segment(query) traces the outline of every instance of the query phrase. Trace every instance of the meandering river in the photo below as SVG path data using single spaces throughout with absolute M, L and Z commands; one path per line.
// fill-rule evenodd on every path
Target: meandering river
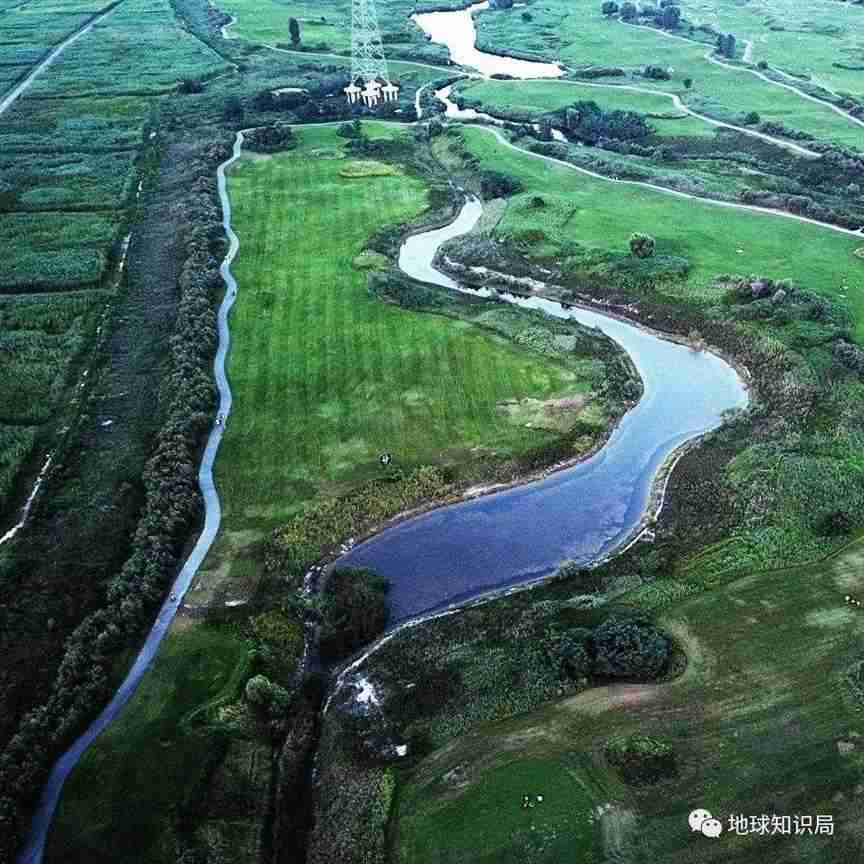
M 646 392 L 636 407 L 626 414 L 601 452 L 580 464 L 540 481 L 434 511 L 398 525 L 368 540 L 339 560 L 341 564 L 373 566 L 391 579 L 392 623 L 479 596 L 492 589 L 530 581 L 549 572 L 564 557 L 586 563 L 612 551 L 628 538 L 644 513 L 652 481 L 664 460 L 680 445 L 719 425 L 724 410 L 744 406 L 748 400 L 744 383 L 730 366 L 712 353 L 694 351 L 633 325 L 590 310 L 564 310 L 560 305 L 537 298 L 506 297 L 507 301 L 600 328 L 627 350 L 641 375 Z M 36 864 L 41 860 L 47 832 L 65 780 L 87 747 L 122 711 L 146 671 L 219 527 L 219 500 L 211 470 L 224 426 L 216 425 L 209 436 L 198 477 L 205 503 L 205 524 L 126 679 L 103 712 L 56 763 L 42 793 L 19 864 Z M 448 45 L 454 60 L 486 74 L 504 73 L 518 77 L 554 77 L 562 73 L 557 66 L 483 54 L 474 47 L 475 33 L 471 13 L 488 5 L 483 2 L 459 13 L 442 12 L 415 16 L 416 22 L 436 40 Z M 407 274 L 458 291 L 459 285 L 431 265 L 442 242 L 471 230 L 482 212 L 480 202 L 469 199 L 452 225 L 409 238 L 400 252 L 399 265 Z M 240 246 L 231 228 L 231 211 L 226 191 L 225 170 L 239 156 L 243 138 L 238 134 L 233 156 L 219 167 L 218 180 L 226 233 L 232 242 L 221 271 L 228 290 L 218 313 L 219 347 L 214 366 L 222 416 L 229 416 L 232 396 L 223 367 L 229 341 L 227 318 L 237 289 L 229 267 Z
M 645 512 L 654 479 L 661 465 L 684 443 L 720 425 L 724 411 L 747 406 L 746 386 L 735 370 L 715 353 L 695 350 L 623 320 L 582 308 L 567 309 L 543 298 L 505 296 L 506 301 L 600 329 L 627 350 L 643 381 L 644 396 L 621 420 L 605 446 L 589 459 L 545 479 L 435 510 L 391 527 L 356 547 L 340 558 L 336 565 L 372 567 L 390 580 L 391 624 L 500 588 L 533 580 L 550 573 L 566 558 L 585 565 L 610 553 L 633 535 Z M 399 267 L 410 276 L 456 290 L 455 281 L 432 266 L 439 245 L 474 228 L 483 208 L 474 198 L 465 204 L 456 220 L 449 226 L 408 238 L 400 251 Z

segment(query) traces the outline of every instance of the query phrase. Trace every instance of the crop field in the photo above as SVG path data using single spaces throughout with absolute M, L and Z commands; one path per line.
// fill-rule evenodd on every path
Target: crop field
M 425 837 L 428 843 L 407 860 L 413 863 L 479 860 L 488 849 L 471 844 L 475 836 L 450 825 L 451 858 L 440 853 L 429 840 L 445 820 L 452 801 L 465 800 L 465 812 L 484 825 L 479 799 L 506 790 L 515 825 L 523 813 L 517 808 L 523 794 L 546 794 L 552 805 L 560 794 L 552 771 L 547 782 L 523 780 L 521 766 L 551 761 L 575 768 L 574 786 L 590 790 L 595 805 L 605 808 L 595 828 L 630 861 L 734 862 L 855 860 L 863 854 L 859 826 L 861 746 L 856 727 L 861 708 L 860 668 L 864 654 L 860 617 L 864 612 L 845 603 L 844 595 L 860 596 L 863 589 L 861 541 L 823 565 L 749 576 L 668 610 L 659 622 L 687 650 L 688 664 L 682 676 L 665 684 L 616 684 L 595 688 L 512 720 L 474 729 L 472 734 L 428 756 L 413 770 L 400 797 L 394 827 L 395 849 Z M 672 745 L 678 775 L 653 786 L 636 787 L 625 784 L 602 754 L 609 738 L 636 732 Z M 728 830 L 730 816 L 764 814 L 786 816 L 830 814 L 836 827 L 834 836 L 737 835 Z M 707 808 L 727 829 L 717 843 L 690 832 L 686 817 L 696 806 Z M 555 843 L 584 843 L 584 828 L 577 818 L 559 826 Z M 538 862 L 562 861 L 554 852 L 529 859 Z M 460 782 L 445 780 L 455 768 Z M 530 813 L 542 814 L 545 801 Z
M 83 292 L 58 296 L 52 295 L 0 298 L 0 515 L 5 509 L 14 491 L 18 471 L 28 460 L 36 444 L 39 427 L 51 420 L 72 384 L 70 370 L 90 341 L 96 313 L 107 297 L 101 292 Z
M 31 454 L 35 441 L 37 431 L 35 427 L 21 426 L 13 426 L 0 423 L 0 512 L 4 512 L 14 488 L 14 482 L 21 466 Z
M 20 424 L 21 432 L 6 432 L 0 496 L 1 508 L 14 488 L 17 470 L 27 462 L 40 437 L 32 431 L 51 420 L 69 383 L 69 368 L 92 338 L 93 315 L 101 295 L 87 291 L 104 285 L 118 254 L 126 220 L 125 208 L 133 200 L 138 177 L 138 158 L 156 102 L 140 92 L 159 93 L 173 87 L 183 75 L 208 75 L 227 67 L 221 58 L 187 32 L 178 29 L 169 0 L 125 0 L 107 18 L 70 46 L 0 118 L 0 286 L 0 337 L 1 345 L 0 422 Z M 109 5 L 101 0 L 35 0 L 0 9 L 0 89 L 4 90 L 27 72 L 53 47 Z
M 765 81 L 750 72 L 722 67 L 704 59 L 710 47 L 683 39 L 672 38 L 652 29 L 606 20 L 594 0 L 552 0 L 535 8 L 531 22 L 524 21 L 518 13 L 485 12 L 476 17 L 479 47 L 498 45 L 520 46 L 520 50 L 575 66 L 623 66 L 634 84 L 675 93 L 695 109 L 721 120 L 734 120 L 751 111 L 757 112 L 763 120 L 771 120 L 811 134 L 817 138 L 864 150 L 864 129 L 831 110 L 829 106 L 806 100 L 794 93 Z M 669 81 L 655 81 L 642 77 L 641 70 L 650 63 L 674 70 Z M 693 87 L 688 92 L 683 83 L 686 78 L 692 79 Z M 613 83 L 628 83 L 627 77 L 608 79 Z
M 624 250 L 632 231 L 656 232 L 658 253 L 687 257 L 693 267 L 687 285 L 696 297 L 719 275 L 731 272 L 761 273 L 776 278 L 793 278 L 806 288 L 844 298 L 853 310 L 858 338 L 864 338 L 864 262 L 853 254 L 860 242 L 829 229 L 768 215 L 744 212 L 693 200 L 684 200 L 648 189 L 618 185 L 583 175 L 562 166 L 552 165 L 502 145 L 489 131 L 466 128 L 463 134 L 469 151 L 478 157 L 483 166 L 506 171 L 522 179 L 527 191 L 511 200 L 499 230 L 515 232 L 527 228 L 540 228 L 558 249 L 569 240 L 591 248 Z M 553 203 L 539 218 L 529 207 L 530 194 L 540 192 Z M 791 255 L 789 250 L 813 248 L 818 245 L 818 255 Z
M 94 287 L 106 269 L 110 245 L 118 239 L 118 223 L 115 214 L 53 213 L 10 213 L 0 216 L 0 253 L 9 264 L 0 282 L 0 291 L 7 293 L 49 289 L 58 290 L 81 287 Z
M 173 10 L 169 0 L 125 0 L 114 12 L 94 27 L 90 34 L 69 47 L 52 68 L 52 73 L 36 80 L 31 91 L 34 96 L 57 95 L 134 95 L 141 96 L 164 93 L 186 77 L 208 77 L 227 70 L 227 64 L 216 52 L 176 25 Z M 125 62 L 119 67 L 116 61 L 118 55 L 125 56 Z

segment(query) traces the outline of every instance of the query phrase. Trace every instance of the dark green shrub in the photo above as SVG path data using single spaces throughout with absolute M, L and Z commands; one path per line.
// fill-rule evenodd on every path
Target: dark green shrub
M 671 654 L 671 645 L 669 639 L 650 623 L 642 620 L 629 620 L 612 616 L 594 631 L 592 642 L 595 673 L 602 676 L 648 680 L 656 679 L 667 667 Z
M 517 194 L 523 190 L 523 185 L 520 179 L 501 172 L 488 170 L 482 172 L 480 179 L 481 193 L 484 199 L 505 198 Z
M 648 258 L 654 255 L 655 247 L 656 243 L 653 237 L 647 234 L 636 232 L 631 237 L 629 243 L 631 252 L 635 257 L 643 259 Z
M 387 580 L 370 569 L 336 569 L 329 575 L 324 592 L 324 601 L 321 630 L 321 655 L 329 660 L 346 656 L 383 632 L 388 616 L 386 595 L 389 588 Z
M 605 755 L 609 763 L 615 767 L 625 783 L 632 785 L 648 785 L 675 775 L 676 771 L 676 763 L 674 751 L 668 744 L 647 736 L 634 735 L 629 737 L 617 737 L 608 741 L 604 749 Z

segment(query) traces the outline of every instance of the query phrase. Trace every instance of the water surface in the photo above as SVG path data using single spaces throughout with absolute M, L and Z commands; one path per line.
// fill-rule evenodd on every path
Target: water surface
M 390 580 L 391 624 L 498 588 L 529 581 L 552 572 L 565 558 L 587 565 L 612 551 L 630 536 L 643 517 L 655 475 L 666 458 L 681 444 L 720 425 L 724 411 L 747 405 L 746 387 L 734 369 L 717 355 L 678 344 L 632 324 L 593 311 L 565 308 L 541 298 L 507 298 L 509 302 L 599 328 L 628 351 L 644 383 L 644 397 L 622 419 L 604 448 L 586 461 L 536 482 L 442 508 L 401 523 L 364 542 L 338 560 L 339 565 L 372 567 Z M 480 202 L 469 199 L 452 225 L 409 238 L 400 251 L 399 266 L 410 276 L 457 290 L 457 283 L 431 266 L 436 251 L 443 241 L 470 231 L 483 211 Z
M 459 11 L 416 14 L 411 18 L 436 43 L 447 46 L 453 63 L 475 69 L 487 77 L 496 74 L 506 74 L 516 78 L 542 78 L 559 77 L 564 73 L 557 64 L 529 61 L 483 53 L 475 48 L 476 34 L 472 13 L 490 8 L 488 2 L 481 2 Z

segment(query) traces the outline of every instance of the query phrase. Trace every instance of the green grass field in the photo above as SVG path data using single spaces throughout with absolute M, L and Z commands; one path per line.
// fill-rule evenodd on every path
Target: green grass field
M 348 0 L 247 0 L 226 0 L 221 8 L 238 19 L 227 31 L 228 37 L 237 37 L 272 45 L 278 44 L 291 45 L 289 23 L 292 16 L 300 24 L 301 49 L 350 53 L 351 41 L 351 4 Z M 379 0 L 377 6 L 382 37 L 387 43 L 415 41 L 419 42 L 423 39 L 420 31 L 408 19 L 415 5 L 409 0 Z
M 678 93 L 696 109 L 722 119 L 730 119 L 755 110 L 765 120 L 781 121 L 791 127 L 837 143 L 864 149 L 864 129 L 839 116 L 828 107 L 805 100 L 796 94 L 761 80 L 751 73 L 721 67 L 708 62 L 704 55 L 709 48 L 704 45 L 670 38 L 652 30 L 605 19 L 594 0 L 550 0 L 540 6 L 535 4 L 530 22 L 524 21 L 518 13 L 486 12 L 478 17 L 478 39 L 481 48 L 487 45 L 510 46 L 574 66 L 593 64 L 597 65 L 620 66 L 637 75 L 640 86 Z M 655 82 L 641 77 L 641 69 L 650 63 L 673 69 L 672 80 Z M 693 90 L 687 92 L 682 84 L 686 77 L 694 80 Z
M 864 653 L 863 611 L 845 604 L 844 595 L 863 596 L 864 555 L 860 541 L 837 558 L 822 565 L 746 577 L 670 609 L 659 622 L 688 652 L 685 674 L 670 683 L 597 687 L 515 720 L 483 727 L 424 759 L 415 770 L 401 795 L 394 830 L 394 848 L 413 850 L 399 861 L 415 863 L 487 859 L 483 827 L 492 821 L 477 802 L 506 796 L 507 804 L 496 804 L 499 819 L 507 820 L 511 785 L 526 765 L 555 763 L 558 773 L 579 764 L 574 785 L 591 790 L 596 804 L 611 805 L 599 824 L 607 843 L 623 848 L 625 861 L 700 864 L 719 862 L 810 862 L 859 860 L 863 852 L 860 805 L 864 764 L 860 732 L 861 690 L 854 685 Z M 603 758 L 603 746 L 611 736 L 637 733 L 653 736 L 674 746 L 679 775 L 654 787 L 627 787 Z M 826 815 L 834 817 L 835 836 L 737 836 L 727 830 L 730 815 Z M 460 816 L 477 824 L 478 834 L 458 830 L 456 814 L 448 828 L 459 853 L 446 858 L 429 838 L 442 826 L 456 795 L 465 804 Z M 718 842 L 690 833 L 686 817 L 696 806 L 708 809 L 727 829 Z M 558 839 L 563 845 L 569 836 L 574 847 L 585 841 L 584 827 L 575 819 Z M 464 781 L 457 792 L 441 780 L 458 765 Z M 566 858 L 539 858 L 522 860 L 562 861 Z M 427 837 L 425 846 L 407 844 Z
M 230 38 L 234 36 L 268 44 L 290 43 L 289 21 L 294 16 L 300 25 L 301 44 L 305 48 L 316 47 L 324 43 L 328 49 L 338 53 L 350 50 L 350 11 L 347 4 L 330 2 L 279 2 L 272 0 L 228 0 L 221 8 L 238 19 L 227 32 Z
M 406 221 L 426 208 L 426 193 L 421 181 L 400 175 L 347 178 L 339 175 L 349 162 L 333 157 L 342 141 L 332 128 L 302 129 L 299 149 L 271 158 L 247 157 L 229 175 L 235 226 L 242 247 L 233 268 L 240 288 L 231 322 L 232 344 L 228 370 L 236 401 L 215 470 L 223 504 L 223 535 L 200 583 L 229 567 L 238 576 L 249 566 L 227 554 L 255 542 L 316 496 L 333 494 L 380 474 L 379 454 L 388 450 L 403 468 L 460 459 L 473 447 L 491 447 L 501 452 L 516 452 L 547 439 L 541 433 L 502 422 L 497 405 L 507 399 L 548 396 L 583 389 L 570 371 L 470 327 L 435 316 L 413 314 L 387 305 L 368 294 L 365 275 L 351 265 L 374 231 Z
M 724 4 L 721 8 L 707 0 L 684 0 L 681 5 L 682 16 L 691 21 L 712 25 L 719 30 L 736 34 L 739 42 L 748 39 L 754 43 L 752 62 L 767 61 L 771 66 L 796 75 L 808 76 L 814 83 L 823 84 L 835 90 L 864 96 L 864 74 L 859 70 L 845 69 L 835 64 L 861 67 L 864 54 L 864 17 L 856 6 L 832 2 L 803 5 L 793 0 L 754 0 L 745 4 Z
M 548 250 L 554 251 L 569 241 L 604 250 L 625 250 L 632 231 L 646 231 L 657 237 L 657 253 L 687 257 L 693 267 L 685 289 L 696 297 L 720 274 L 744 272 L 795 280 L 806 288 L 847 298 L 857 320 L 856 336 L 864 340 L 864 262 L 853 254 L 861 242 L 832 230 L 775 216 L 738 211 L 704 202 L 682 199 L 651 190 L 595 179 L 503 146 L 488 130 L 466 127 L 463 133 L 467 147 L 484 166 L 520 177 L 527 191 L 509 200 L 508 208 L 498 230 L 505 233 L 540 227 L 546 233 Z M 541 192 L 548 203 L 540 216 L 529 206 L 531 195 Z
M 212 627 L 197 626 L 170 633 L 129 705 L 87 751 L 68 780 L 50 832 L 45 855 L 46 862 L 162 862 L 175 859 L 174 823 L 177 806 L 192 791 L 205 769 L 213 740 L 186 722 L 191 712 L 223 693 L 232 679 L 232 674 L 246 651 L 244 640 Z
M 593 817 L 593 808 L 600 795 L 584 779 L 578 758 L 566 759 L 522 758 L 518 752 L 512 752 L 498 764 L 483 771 L 482 783 L 460 778 L 443 783 L 439 773 L 424 765 L 424 784 L 416 783 L 400 795 L 398 833 L 393 845 L 393 864 L 420 864 L 424 862 L 447 862 L 453 864 L 518 864 L 577 860 L 585 864 L 598 864 L 603 860 L 599 829 Z M 524 795 L 529 795 L 531 807 L 523 807 Z
M 665 119 L 651 118 L 649 122 L 660 135 L 679 136 L 713 136 L 715 127 L 695 117 L 680 113 L 669 98 L 658 94 L 634 92 L 612 86 L 597 87 L 566 81 L 546 80 L 502 81 L 490 80 L 459 82 L 454 89 L 454 95 L 461 94 L 471 100 L 479 100 L 493 114 L 496 107 L 534 112 L 554 111 L 578 101 L 594 101 L 604 110 L 626 110 L 649 114 L 680 115 L 680 119 Z

